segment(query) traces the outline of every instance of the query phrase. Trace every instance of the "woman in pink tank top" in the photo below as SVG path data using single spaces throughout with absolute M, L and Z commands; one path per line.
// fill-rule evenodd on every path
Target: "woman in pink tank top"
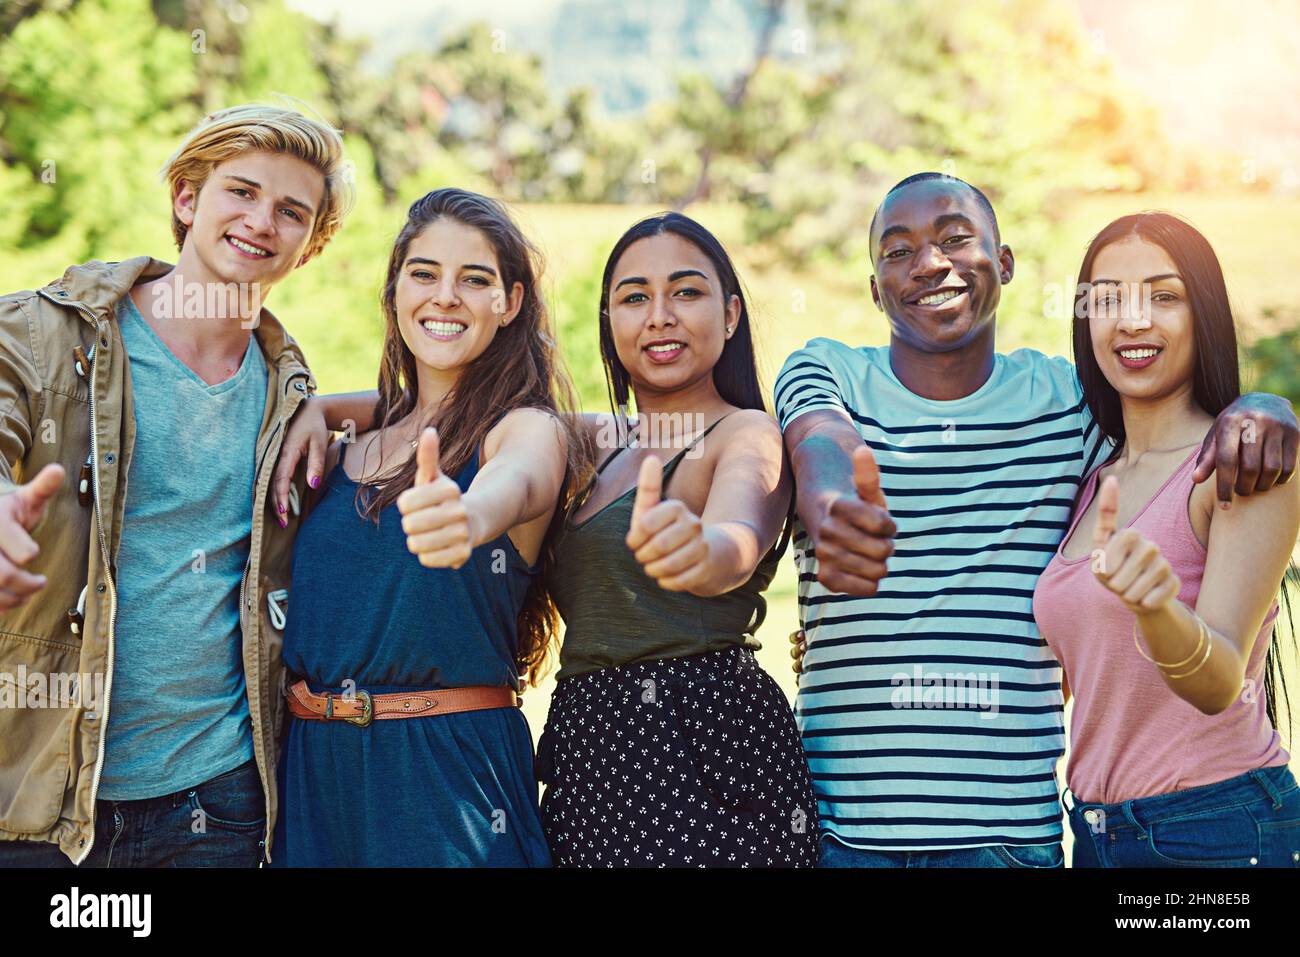
M 1166 213 L 1144 213 L 1118 219 L 1093 239 L 1080 270 L 1073 348 L 1085 400 L 1117 453 L 1085 481 L 1066 537 L 1036 586 L 1033 609 L 1040 630 L 1063 666 L 1067 694 L 1075 694 L 1068 772 L 1075 867 L 1300 866 L 1300 794 L 1279 735 L 1275 687 L 1286 688 L 1274 654 L 1277 596 L 1300 529 L 1300 488 L 1293 481 L 1268 494 L 1233 498 L 1228 507 L 1216 507 L 1214 485 L 1192 481 L 1197 453 L 1216 415 L 1240 395 L 1235 333 L 1222 271 L 1209 243 L 1191 225 Z M 1255 442 L 1254 422 L 1242 421 L 1241 453 L 1258 466 L 1238 483 L 1281 472 L 1282 448 Z

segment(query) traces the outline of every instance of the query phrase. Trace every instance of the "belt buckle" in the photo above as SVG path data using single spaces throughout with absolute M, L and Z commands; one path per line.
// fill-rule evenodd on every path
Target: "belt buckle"
M 365 727 L 371 725 L 373 718 L 373 704 L 371 696 L 367 691 L 362 690 L 356 693 L 356 698 L 362 702 L 364 710 L 362 714 L 358 716 L 344 718 L 343 720 L 360 727 Z

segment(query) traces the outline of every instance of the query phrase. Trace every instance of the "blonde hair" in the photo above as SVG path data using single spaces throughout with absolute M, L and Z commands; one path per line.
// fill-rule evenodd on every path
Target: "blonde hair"
M 216 165 L 249 150 L 292 155 L 320 171 L 325 179 L 323 200 L 317 212 L 305 255 L 311 259 L 320 252 L 339 229 L 353 202 L 354 194 L 350 168 L 345 160 L 340 132 L 295 110 L 260 104 L 247 104 L 224 109 L 210 114 L 194 128 L 162 169 L 173 200 L 185 182 L 198 194 Z M 182 247 L 188 230 L 172 210 L 172 229 L 178 250 Z

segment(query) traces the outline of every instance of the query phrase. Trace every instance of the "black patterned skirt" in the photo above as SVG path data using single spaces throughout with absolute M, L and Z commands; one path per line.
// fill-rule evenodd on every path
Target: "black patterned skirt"
M 818 830 L 811 780 L 792 712 L 780 687 L 758 664 L 751 650 L 738 647 L 705 654 L 622 666 L 565 679 L 558 684 L 538 750 L 538 777 L 547 786 L 542 802 L 543 827 L 556 865 L 588 867 L 783 867 L 816 865 Z

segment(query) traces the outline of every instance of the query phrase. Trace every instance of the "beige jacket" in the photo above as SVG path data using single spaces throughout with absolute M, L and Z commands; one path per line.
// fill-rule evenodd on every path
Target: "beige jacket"
M 19 609 L 0 613 L 0 839 L 51 840 L 78 864 L 90 854 L 106 724 L 111 706 L 118 553 L 135 432 L 130 372 L 113 306 L 133 285 L 166 273 L 172 266 L 146 256 L 119 263 L 92 262 L 69 268 L 62 278 L 41 289 L 0 296 L 0 495 L 32 478 L 46 463 L 59 462 L 69 476 L 34 533 L 41 552 L 26 568 L 47 577 L 48 585 Z M 284 717 L 282 649 L 285 596 L 273 593 L 288 588 L 297 514 L 288 515 L 288 530 L 280 529 L 267 491 L 288 420 L 315 386 L 300 349 L 265 309 L 255 333 L 269 370 L 266 412 L 258 434 L 250 555 L 241 590 L 242 651 L 256 762 L 265 788 L 268 853 L 277 810 L 276 765 Z M 78 500 L 79 475 L 89 462 L 86 504 Z M 83 621 L 75 631 L 69 613 L 81 606 Z M 298 501 L 304 492 L 300 473 L 295 482 Z M 101 696 L 86 684 L 97 681 Z

